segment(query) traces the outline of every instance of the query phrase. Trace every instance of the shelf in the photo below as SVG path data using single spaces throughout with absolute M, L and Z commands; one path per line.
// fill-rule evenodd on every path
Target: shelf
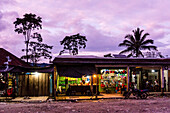
M 108 80 L 109 81 L 111 79 L 100 79 L 103 80 Z

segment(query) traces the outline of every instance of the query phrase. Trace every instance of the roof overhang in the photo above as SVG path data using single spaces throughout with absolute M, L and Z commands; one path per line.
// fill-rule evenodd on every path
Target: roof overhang
M 53 62 L 53 63 L 57 65 L 60 64 L 87 64 L 104 65 L 131 65 L 135 66 L 142 65 L 140 66 L 147 65 L 158 65 L 163 66 L 161 65 L 170 66 L 170 59 L 166 58 L 159 58 L 155 59 L 157 58 L 152 59 L 144 58 L 107 58 L 103 57 L 89 58 L 81 58 L 77 57 L 67 58 L 63 57 L 65 58 L 56 57 Z

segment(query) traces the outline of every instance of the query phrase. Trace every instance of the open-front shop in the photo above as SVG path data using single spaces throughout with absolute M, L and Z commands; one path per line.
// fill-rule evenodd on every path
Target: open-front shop
M 70 65 L 58 65 L 56 68 L 57 72 L 56 75 L 57 83 L 54 85 L 56 85 L 56 89 L 57 95 L 87 95 L 91 95 L 96 92 L 97 75 L 94 73 L 96 73 L 96 69 L 94 65 L 85 65 L 81 64 L 77 65 L 78 64 L 74 64 Z
M 151 91 L 169 91 L 168 87 L 170 86 L 168 77 L 169 73 L 167 69 L 168 66 L 170 66 L 170 60 L 168 59 L 150 59 L 120 58 L 109 58 L 90 56 L 89 57 L 83 56 L 82 57 L 76 56 L 60 56 L 55 58 L 53 62 L 57 69 L 56 71 L 57 81 L 55 85 L 54 83 L 55 87 L 57 83 L 57 88 L 53 91 L 56 92 L 61 93 L 69 95 L 77 95 L 97 94 L 94 92 L 99 92 L 100 94 L 104 93 L 115 94 L 123 94 L 125 90 L 127 92 L 134 83 L 134 87 L 141 90 L 145 89 L 149 89 Z
M 161 85 L 164 87 L 164 91 L 168 91 L 168 72 L 167 70 L 163 70 L 164 74 L 164 77 L 162 78 L 160 77 L 162 76 L 161 71 L 161 67 L 148 67 L 144 66 L 146 67 L 139 67 L 131 68 L 130 78 L 130 82 L 133 82 L 134 83 L 136 88 L 139 89 L 149 89 L 150 92 L 157 92 L 161 91 Z M 160 84 L 163 79 L 164 84 Z
M 68 95 L 92 95 L 92 93 L 97 93 L 95 92 L 99 90 L 97 89 L 96 88 L 97 80 L 97 78 L 98 80 L 97 75 L 84 75 L 78 78 L 71 77 L 59 76 L 58 74 L 57 83 L 57 87 L 56 89 L 57 95 L 63 95 L 61 94 Z
M 125 69 L 101 69 L 100 71 L 101 73 L 99 82 L 100 84 L 99 90 L 100 92 L 109 93 L 124 93 L 122 92 L 126 91 L 127 84 L 126 79 L 127 76 L 126 71 Z

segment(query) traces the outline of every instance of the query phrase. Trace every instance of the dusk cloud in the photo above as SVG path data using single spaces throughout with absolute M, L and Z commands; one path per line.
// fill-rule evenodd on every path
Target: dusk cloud
M 39 1 L 31 0 L 1 0 L 0 3 L 1 8 L 0 9 L 0 47 L 5 48 L 14 53 L 18 56 L 22 55 L 21 49 L 25 47 L 24 42 L 24 38 L 20 35 L 14 32 L 14 27 L 13 23 L 17 17 L 22 17 L 26 13 L 33 13 L 37 15 L 42 17 L 43 24 L 43 28 L 40 32 L 44 39 L 44 43 L 54 46 L 53 53 L 53 58 L 57 55 L 62 48 L 60 42 L 65 36 L 79 33 L 86 36 L 88 40 L 86 49 L 82 49 L 80 52 L 81 54 L 86 53 L 101 55 L 111 52 L 114 54 L 118 54 L 123 48 L 118 47 L 118 44 L 122 42 L 126 34 L 132 33 L 132 30 L 138 27 L 144 29 L 144 33 L 148 32 L 150 34 L 149 38 L 154 40 L 155 44 L 161 52 L 165 55 L 170 55 L 169 51 L 170 49 L 169 43 L 170 43 L 169 37 L 170 35 L 170 15 L 168 14 L 170 2 L 169 0 L 140 0 L 136 1 L 132 0 L 109 0 L 105 1 L 101 0 L 51 0 L 47 2 L 46 0 L 37 0 Z M 16 44 L 12 44 L 15 40 Z M 17 51 L 16 48 L 20 48 Z

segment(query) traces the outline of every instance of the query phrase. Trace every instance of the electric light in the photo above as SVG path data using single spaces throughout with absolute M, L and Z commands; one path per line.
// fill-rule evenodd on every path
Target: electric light
M 40 75 L 38 74 L 40 73 L 36 72 L 33 74 L 37 77 Z

